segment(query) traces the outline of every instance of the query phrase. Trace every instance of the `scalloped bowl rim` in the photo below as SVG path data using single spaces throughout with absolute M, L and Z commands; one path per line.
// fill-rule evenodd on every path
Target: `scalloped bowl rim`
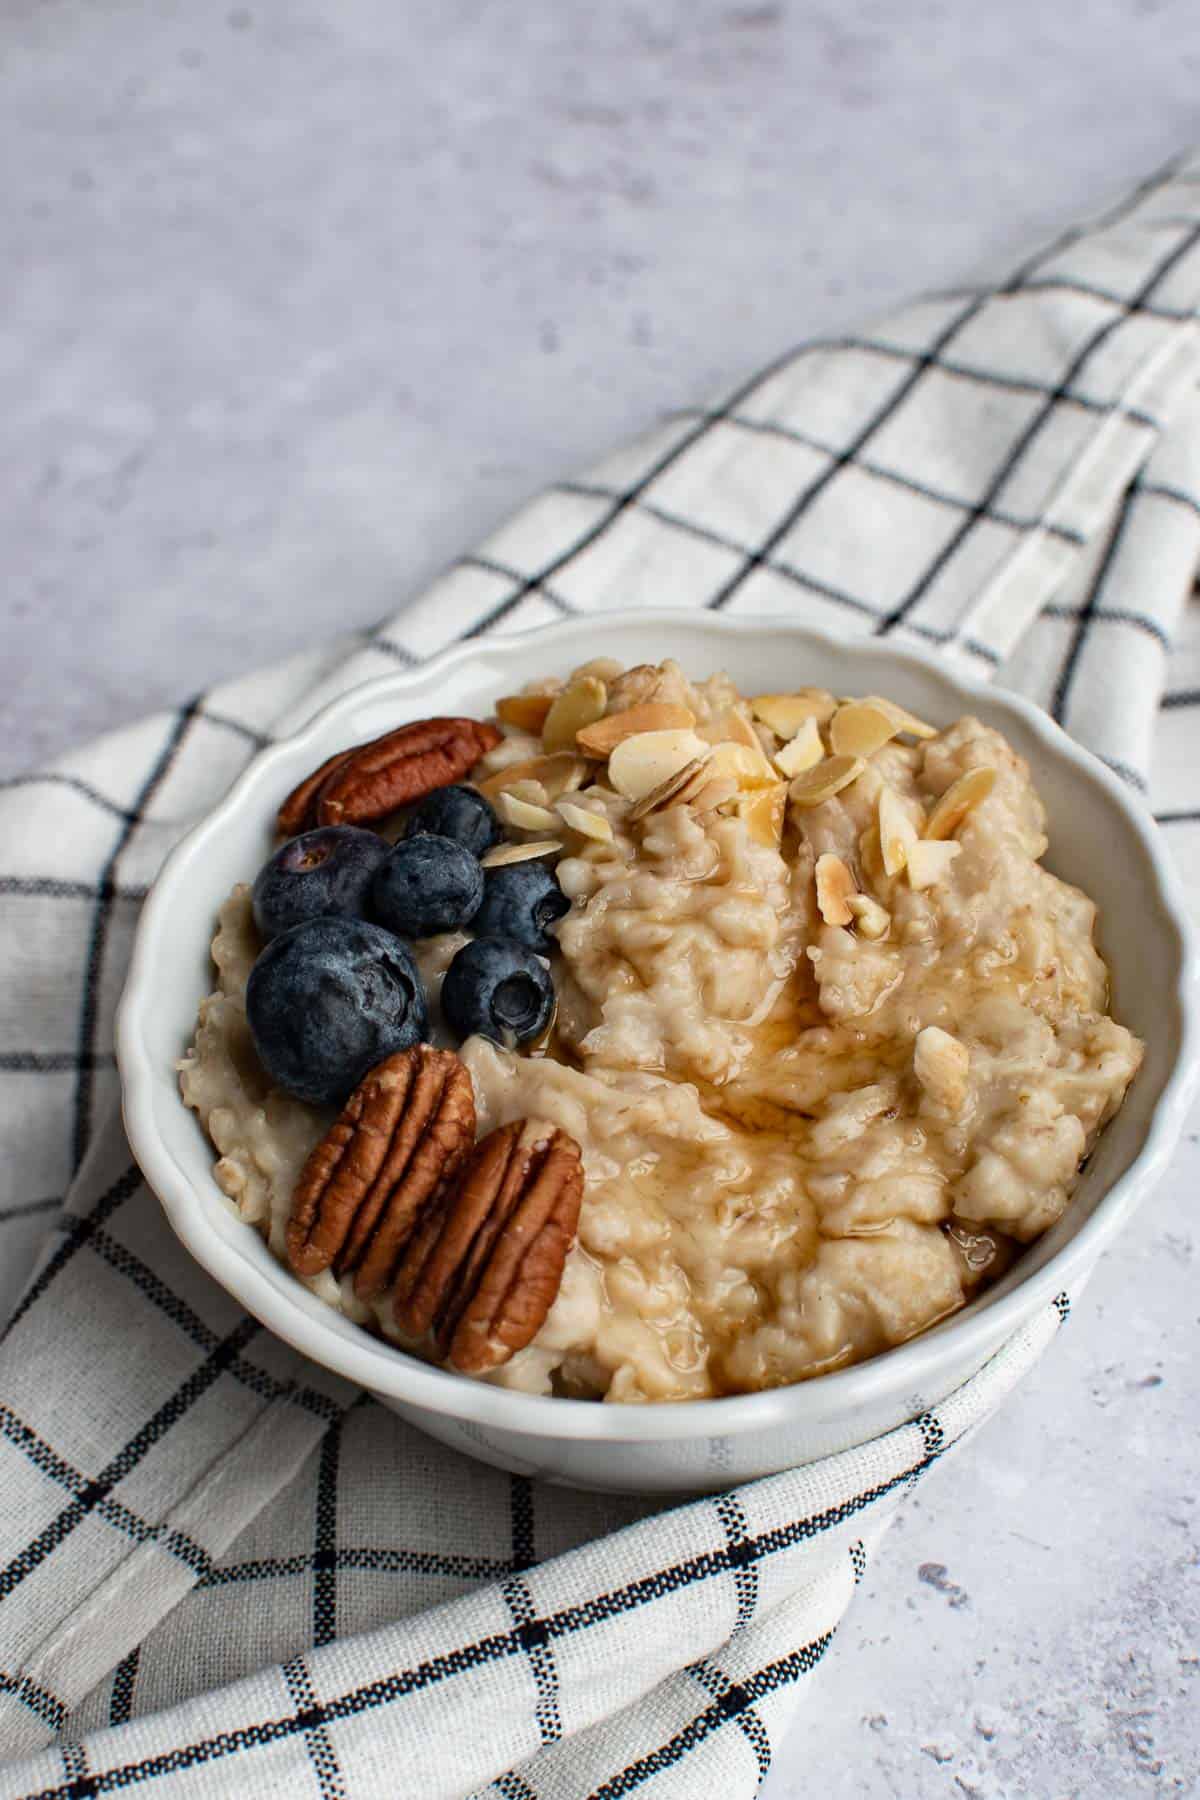
M 401 1404 L 495 1428 L 548 1439 L 642 1442 L 753 1432 L 800 1419 L 810 1407 L 826 1415 L 841 1401 L 847 1413 L 886 1390 L 919 1390 L 973 1331 L 982 1344 L 1010 1334 L 1103 1250 L 1161 1176 L 1178 1140 L 1197 1077 L 1200 1036 L 1200 968 L 1179 878 L 1152 821 L 1117 777 L 1032 703 L 969 676 L 921 648 L 872 637 L 854 638 L 770 617 L 640 609 L 591 613 L 522 631 L 460 641 L 418 665 L 373 678 L 335 697 L 301 727 L 254 756 L 220 802 L 184 836 L 167 857 L 143 908 L 116 1026 L 126 1132 L 137 1161 L 181 1242 L 212 1277 L 276 1335 L 324 1367 Z M 369 693 L 416 689 L 474 657 L 545 643 L 549 647 L 586 633 L 588 655 L 601 655 L 606 631 L 652 627 L 670 635 L 775 636 L 840 657 L 879 656 L 933 678 L 955 702 L 971 697 L 1019 718 L 1047 755 L 1068 763 L 1115 802 L 1155 873 L 1157 905 L 1177 936 L 1180 1050 L 1155 1104 L 1143 1146 L 1083 1223 L 1048 1261 L 993 1299 L 987 1294 L 933 1328 L 862 1363 L 799 1383 L 723 1398 L 622 1406 L 520 1393 L 427 1365 L 362 1329 L 347 1337 L 329 1327 L 338 1317 L 293 1277 L 282 1291 L 213 1226 L 213 1203 L 235 1231 L 256 1231 L 232 1217 L 214 1181 L 201 1193 L 165 1146 L 154 1116 L 155 1071 L 141 1031 L 146 1006 L 153 1003 L 172 894 L 196 859 L 279 767 L 312 746 L 311 767 L 329 753 L 320 746 Z

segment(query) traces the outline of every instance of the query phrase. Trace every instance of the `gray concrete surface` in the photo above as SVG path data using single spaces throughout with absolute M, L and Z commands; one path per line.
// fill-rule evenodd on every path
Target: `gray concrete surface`
M 585 4 L 566 0 L 251 0 L 201 7 L 173 0 L 11 0 L 0 14 L 0 668 L 0 773 L 14 771 L 211 681 L 394 609 L 545 480 L 582 465 L 661 410 L 705 396 L 800 337 L 857 322 L 922 287 L 966 280 L 1098 204 L 1200 133 L 1200 19 L 1193 0 L 1097 0 L 1067 9 L 1021 0 L 990 8 L 942 0 Z M 1197 1313 L 1191 1185 L 1200 1170 L 1193 1141 L 1161 1198 L 1097 1277 L 1082 1312 L 1020 1400 L 928 1488 L 891 1537 L 765 1790 L 769 1799 L 1070 1800 L 1200 1791 L 1196 1497 L 1200 1482 L 1193 1390 Z
M 173 0 L 10 0 L 0 15 L 0 559 L 6 688 L 0 719 L 0 770 L 35 763 L 89 734 L 337 627 L 383 616 L 549 477 L 581 466 L 662 409 L 705 396 L 805 334 L 856 321 L 923 286 L 961 279 L 1107 197 L 1199 130 L 1200 27 L 1192 0 L 1090 0 L 1086 9 L 901 0 L 789 5 L 766 0 L 664 0 L 604 6 L 573 0 L 240 0 L 200 7 Z

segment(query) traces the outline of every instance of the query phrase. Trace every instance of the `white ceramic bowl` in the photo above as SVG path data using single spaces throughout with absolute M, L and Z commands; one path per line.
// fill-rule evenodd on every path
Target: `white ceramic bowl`
M 652 1492 L 696 1492 L 773 1472 L 863 1441 L 932 1406 L 977 1370 L 1013 1331 L 1094 1262 L 1162 1175 L 1181 1128 L 1197 1058 L 1197 972 L 1179 886 L 1150 819 L 1119 782 L 1030 704 L 956 676 L 932 658 L 870 639 L 842 642 L 798 627 L 702 614 L 640 612 L 594 616 L 526 634 L 467 642 L 416 670 L 393 673 L 342 696 L 299 733 L 258 756 L 221 803 L 171 854 L 145 906 L 118 1023 L 118 1049 L 129 1143 L 179 1236 L 202 1265 L 251 1313 L 314 1360 L 350 1378 L 433 1436 L 496 1465 L 565 1484 Z M 486 716 L 496 697 L 537 673 L 562 673 L 600 653 L 634 664 L 672 655 L 697 674 L 724 668 L 746 692 L 816 683 L 840 692 L 884 692 L 931 721 L 947 723 L 968 710 L 1001 729 L 1031 764 L 1050 815 L 1050 865 L 1099 902 L 1101 945 L 1113 968 L 1115 1011 L 1147 1043 L 1146 1061 L 1121 1112 L 1102 1136 L 1066 1215 L 985 1295 L 943 1325 L 872 1361 L 799 1385 L 712 1401 L 631 1408 L 512 1393 L 427 1366 L 363 1331 L 319 1302 L 271 1256 L 257 1231 L 235 1219 L 214 1185 L 211 1146 L 179 1095 L 174 1065 L 190 1040 L 197 1004 L 211 984 L 208 946 L 218 905 L 236 881 L 250 879 L 270 851 L 275 807 L 294 784 L 332 752 L 433 712 Z

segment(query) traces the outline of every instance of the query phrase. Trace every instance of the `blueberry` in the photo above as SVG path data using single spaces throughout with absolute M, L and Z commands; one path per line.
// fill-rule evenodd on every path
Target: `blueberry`
M 264 866 L 253 884 L 252 903 L 255 922 L 264 943 L 303 921 L 320 916 L 362 917 L 367 909 L 367 895 L 374 874 L 388 853 L 388 844 L 372 832 L 347 825 L 314 829 L 287 842 Z
M 569 911 L 569 903 L 552 872 L 541 861 L 531 860 L 502 865 L 485 871 L 484 898 L 474 921 L 475 930 L 481 934 L 508 938 L 547 956 L 554 947 L 546 929 Z
M 478 910 L 484 891 L 483 871 L 473 853 L 448 837 L 424 833 L 398 842 L 376 872 L 371 890 L 371 915 L 386 928 L 406 938 L 423 938 L 464 927 Z
M 455 840 L 478 857 L 503 838 L 503 831 L 497 816 L 488 800 L 474 789 L 459 785 L 451 785 L 432 792 L 415 809 L 408 820 L 407 835 L 430 833 Z
M 549 971 L 539 957 L 512 940 L 493 936 L 476 938 L 459 950 L 449 965 L 441 991 L 441 1006 L 446 1023 L 460 1041 L 476 1033 L 509 1048 L 539 1036 L 548 1027 L 554 1011 L 555 991 Z
M 262 951 L 251 970 L 246 992 L 247 1019 L 258 1056 L 272 1082 L 302 1100 L 318 1104 L 339 1105 L 370 1069 L 393 1053 L 411 1046 L 427 1035 L 426 1000 L 419 973 L 407 947 L 392 934 L 375 925 L 354 920 L 320 918 L 304 922 L 279 935 Z

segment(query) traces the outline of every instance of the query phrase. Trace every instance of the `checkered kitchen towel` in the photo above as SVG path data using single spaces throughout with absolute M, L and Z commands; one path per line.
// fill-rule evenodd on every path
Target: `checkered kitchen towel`
M 943 1407 L 865 1448 L 686 1507 L 554 1491 L 476 1465 L 428 1440 L 277 1343 L 188 1262 L 132 1166 L 119 1121 L 111 1026 L 141 896 L 172 841 L 217 798 L 257 747 L 351 684 L 471 635 L 639 601 L 767 614 L 920 641 L 1032 695 L 1138 788 L 1157 733 L 1155 796 L 1185 858 L 1200 847 L 1191 706 L 1200 699 L 1200 634 L 1187 629 L 1186 603 L 1200 554 L 1200 161 L 1159 175 L 1099 223 L 1069 233 L 996 289 L 925 299 L 872 332 L 792 352 L 716 407 L 680 412 L 581 480 L 555 487 L 381 630 L 231 685 L 8 785 L 0 797 L 0 1105 L 6 1154 L 0 1172 L 7 1326 L 0 1369 L 0 1795 L 414 1795 L 566 1800 L 581 1796 L 752 1794 L 894 1505 L 1021 1380 L 1067 1312 L 1066 1295 Z

